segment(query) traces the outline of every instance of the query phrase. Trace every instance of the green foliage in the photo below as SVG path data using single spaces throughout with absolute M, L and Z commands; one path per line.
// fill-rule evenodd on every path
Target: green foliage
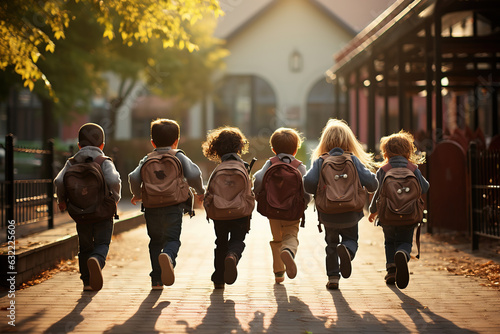
M 137 43 L 147 43 L 154 39 L 160 40 L 163 48 L 187 49 L 191 52 L 198 49 L 186 27 L 191 26 L 206 15 L 221 15 L 222 13 L 217 0 L 181 0 L 177 1 L 161 0 L 135 0 L 131 1 L 111 0 L 104 1 L 100 0 L 18 0 L 16 1 L 1 1 L 0 6 L 0 70 L 12 69 L 22 79 L 24 86 L 31 90 L 35 89 L 35 82 L 42 82 L 52 98 L 57 102 L 57 91 L 38 62 L 41 58 L 49 58 L 51 53 L 57 53 L 57 41 L 66 38 L 71 21 L 82 15 L 81 11 L 72 10 L 77 5 L 84 6 L 86 14 L 90 14 L 103 29 L 101 39 L 112 40 L 119 36 L 125 45 L 131 46 Z

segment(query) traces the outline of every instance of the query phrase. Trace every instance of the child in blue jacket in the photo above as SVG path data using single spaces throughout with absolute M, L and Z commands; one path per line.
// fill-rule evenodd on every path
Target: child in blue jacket
M 404 289 L 409 283 L 409 272 L 407 263 L 410 259 L 414 230 L 418 223 L 407 225 L 398 226 L 386 224 L 382 220 L 378 223 L 383 227 L 385 242 L 386 265 L 387 273 L 384 279 L 387 284 L 396 284 L 400 289 Z M 414 137 L 409 133 L 402 130 L 398 133 L 381 138 L 380 149 L 385 160 L 380 165 L 390 164 L 392 168 L 405 167 L 410 163 L 415 164 L 423 163 L 426 157 L 417 154 L 417 150 L 414 144 Z M 382 183 L 386 173 L 381 167 L 377 172 L 376 176 L 380 186 L 373 197 L 369 210 L 370 212 L 369 221 L 373 222 L 377 215 L 377 201 Z M 422 193 L 426 193 L 429 188 L 429 183 L 422 175 L 417 167 L 414 173 L 421 186 Z
M 312 154 L 313 165 L 304 177 L 304 187 L 306 192 L 316 194 L 323 162 L 322 155 L 326 153 L 333 155 L 341 155 L 345 152 L 350 152 L 352 160 L 357 170 L 361 184 L 369 192 L 374 192 L 378 185 L 375 174 L 370 171 L 373 165 L 372 156 L 365 151 L 346 122 L 338 119 L 330 119 L 324 128 L 318 145 Z M 351 262 L 354 258 L 358 247 L 358 222 L 364 215 L 362 210 L 358 212 L 354 211 L 336 214 L 327 214 L 318 211 L 319 221 L 325 227 L 326 253 L 326 269 L 328 277 L 327 289 L 338 289 L 340 273 L 344 279 L 350 277 L 352 269 Z

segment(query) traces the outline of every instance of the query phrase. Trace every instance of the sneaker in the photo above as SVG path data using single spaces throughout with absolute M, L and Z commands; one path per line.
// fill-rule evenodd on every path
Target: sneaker
M 330 290 L 334 290 L 338 289 L 339 285 L 339 277 L 333 276 L 331 277 L 329 277 L 329 279 L 326 285 L 326 287 Z
M 103 278 L 101 268 L 98 259 L 94 257 L 90 257 L 87 262 L 87 264 L 90 276 L 89 284 L 92 290 L 94 291 L 98 291 L 102 289 L 103 283 Z
M 163 286 L 162 282 L 158 281 L 152 283 L 152 290 L 163 290 L 164 287 Z
M 230 253 L 226 256 L 225 260 L 224 281 L 228 284 L 233 284 L 235 281 L 237 277 L 237 258 L 235 254 Z
M 393 269 L 389 269 L 388 268 L 387 273 L 384 278 L 386 284 L 393 285 L 395 284 L 396 276 L 396 270 L 395 268 Z
M 215 283 L 214 281 L 214 289 L 223 289 L 225 288 L 225 284 L 223 283 Z
M 395 279 L 396 286 L 400 289 L 402 289 L 406 288 L 409 282 L 409 278 L 408 259 L 406 253 L 402 251 L 397 251 L 395 255 L 395 262 L 396 266 Z
M 291 251 L 287 249 L 284 249 L 280 254 L 281 259 L 285 265 L 286 269 L 287 276 L 291 279 L 295 278 L 297 273 L 297 268 Z
M 340 245 L 337 245 L 337 251 L 340 261 L 340 271 L 342 275 L 343 278 L 349 278 L 351 274 L 352 270 L 351 261 L 351 257 L 348 250 L 346 246 L 342 244 L 338 244 Z
M 280 272 L 278 272 L 274 274 L 275 276 L 275 281 L 276 283 L 280 283 L 284 281 L 284 273 L 286 272 L 282 271 Z
M 159 263 L 161 268 L 161 280 L 164 285 L 169 286 L 173 285 L 175 281 L 175 277 L 174 270 L 171 258 L 168 254 L 164 253 L 161 253 L 158 258 Z

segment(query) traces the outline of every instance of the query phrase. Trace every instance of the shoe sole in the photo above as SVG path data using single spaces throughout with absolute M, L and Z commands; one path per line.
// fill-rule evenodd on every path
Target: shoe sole
M 327 283 L 326 287 L 328 288 L 326 289 L 333 290 L 337 290 L 339 288 L 339 284 L 337 283 Z
M 407 259 L 406 254 L 400 251 L 398 251 L 395 255 L 396 272 L 395 281 L 396 286 L 400 289 L 403 289 L 407 287 L 409 282 L 409 273 Z
M 175 280 L 175 278 L 174 269 L 169 257 L 166 253 L 161 253 L 158 258 L 161 270 L 161 279 L 163 284 L 167 286 L 170 286 L 174 284 Z
M 297 268 L 295 262 L 291 253 L 290 252 L 285 250 L 280 253 L 280 257 L 283 262 L 285 265 L 286 272 L 287 276 L 291 279 L 295 278 L 297 274 Z
M 275 281 L 276 283 L 280 283 L 284 282 L 284 277 L 275 277 Z
M 392 276 L 385 279 L 386 284 L 390 285 L 394 285 L 395 283 L 395 276 Z
M 226 284 L 232 284 L 236 281 L 237 275 L 237 267 L 236 260 L 233 256 L 229 256 L 227 257 L 226 257 L 224 262 L 225 264 L 224 276 L 224 280 Z
M 163 286 L 152 286 L 152 290 L 163 290 Z
M 343 278 L 349 278 L 352 272 L 351 258 L 349 253 L 345 245 L 338 245 L 337 247 L 337 251 L 340 261 L 340 271 Z
M 103 285 L 103 280 L 102 271 L 99 263 L 97 259 L 92 257 L 88 259 L 87 264 L 90 276 L 89 283 L 93 291 L 98 291 L 102 289 Z

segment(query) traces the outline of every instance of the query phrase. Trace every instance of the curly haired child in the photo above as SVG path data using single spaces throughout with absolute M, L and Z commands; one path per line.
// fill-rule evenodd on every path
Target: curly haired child
M 207 212 L 207 217 L 212 218 L 216 236 L 214 256 L 214 264 L 215 270 L 211 278 L 216 289 L 224 288 L 224 284 L 233 284 L 237 277 L 237 265 L 242 255 L 245 245 L 244 241 L 249 228 L 250 217 L 254 207 L 254 197 L 251 191 L 251 184 L 248 174 L 249 165 L 241 159 L 241 155 L 248 152 L 249 144 L 243 133 L 237 127 L 222 127 L 208 132 L 207 139 L 202 145 L 203 154 L 210 160 L 220 164 L 214 170 L 210 178 L 204 200 L 204 205 Z M 223 164 L 229 167 L 221 177 L 223 181 L 221 187 L 228 187 L 218 200 L 224 201 L 223 197 L 227 195 L 232 198 L 243 198 L 234 210 L 226 210 L 223 217 L 211 216 L 210 211 L 216 206 L 214 198 L 219 177 L 218 172 Z M 239 170 L 232 174 L 233 170 Z M 244 187 L 240 187 L 243 183 Z
M 396 225 L 388 224 L 381 219 L 379 222 L 383 229 L 385 241 L 386 267 L 387 273 L 384 279 L 387 284 L 396 284 L 400 289 L 404 289 L 409 283 L 409 276 L 408 263 L 410 256 L 412 246 L 414 230 L 418 223 L 407 225 Z M 422 175 L 420 171 L 416 165 L 425 162 L 425 156 L 417 153 L 413 135 L 408 132 L 401 130 L 400 132 L 381 138 L 380 145 L 380 150 L 384 158 L 380 166 L 388 164 L 393 168 L 401 167 L 406 168 L 409 164 L 413 164 L 415 169 L 414 173 L 421 186 L 422 193 L 426 193 L 429 188 L 429 183 Z M 377 215 L 377 203 L 386 173 L 383 168 L 379 168 L 376 174 L 379 186 L 373 198 L 369 208 L 370 214 L 369 221 L 373 222 Z

